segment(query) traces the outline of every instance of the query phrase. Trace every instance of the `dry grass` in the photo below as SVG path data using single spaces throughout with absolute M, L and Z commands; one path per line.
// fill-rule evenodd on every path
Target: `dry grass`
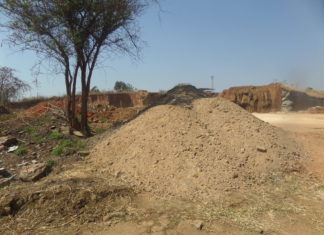
M 237 226 L 244 230 L 257 232 L 264 231 L 271 231 L 277 234 L 285 234 L 285 226 L 287 218 L 292 223 L 298 223 L 302 226 L 310 227 L 319 233 L 324 232 L 324 206 L 322 202 L 323 198 L 318 197 L 319 192 L 324 193 L 323 186 L 292 177 L 284 180 L 282 183 L 261 187 L 256 190 L 242 194 L 229 197 L 218 203 L 203 209 L 201 213 L 204 220 L 210 221 L 211 225 L 215 221 L 221 221 L 226 224 Z

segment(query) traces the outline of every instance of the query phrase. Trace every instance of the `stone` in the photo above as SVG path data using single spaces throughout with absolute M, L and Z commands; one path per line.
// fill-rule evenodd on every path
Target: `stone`
M 73 131 L 73 135 L 77 136 L 78 137 L 84 137 L 83 133 L 82 133 L 79 131 Z
M 27 162 L 23 162 L 19 164 L 16 166 L 20 167 L 29 165 L 29 163 Z
M 18 144 L 18 140 L 15 137 L 11 136 L 2 136 L 4 137 L 0 137 L 0 146 L 10 147 L 11 146 L 16 145 Z
M 23 166 L 20 171 L 18 175 L 18 178 L 23 181 L 27 182 L 36 181 L 46 176 L 50 173 L 51 169 L 51 167 L 43 163 L 40 163 L 36 164 L 27 166 Z
M 89 151 L 79 151 L 78 154 L 79 156 L 84 157 L 88 156 L 90 153 Z
M 260 152 L 264 152 L 263 153 L 267 152 L 267 149 L 264 147 L 259 146 L 258 148 L 257 146 L 257 150 Z
M 52 130 L 57 128 L 55 127 L 57 126 L 51 126 L 50 129 L 52 129 Z
M 116 171 L 114 175 L 117 179 L 118 178 L 122 175 L 122 172 L 120 171 Z
M 204 225 L 203 223 L 204 222 L 200 220 L 196 220 L 192 222 L 194 223 L 193 224 L 197 230 L 202 230 Z
M 11 146 L 10 148 L 9 146 L 8 153 L 9 153 L 13 152 L 19 148 L 18 146 Z

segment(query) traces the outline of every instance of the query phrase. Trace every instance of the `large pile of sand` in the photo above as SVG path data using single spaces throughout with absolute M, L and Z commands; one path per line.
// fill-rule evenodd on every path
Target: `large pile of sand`
M 192 107 L 186 107 L 167 105 L 162 105 L 151 108 L 135 119 L 122 127 L 102 142 L 97 145 L 91 156 L 92 161 L 103 173 L 111 173 L 141 189 L 153 192 L 162 197 L 174 196 L 187 199 L 200 199 L 208 201 L 215 199 L 225 191 L 229 191 L 244 188 L 263 183 L 269 180 L 280 180 L 281 173 L 287 171 L 293 171 L 298 169 L 297 161 L 301 155 L 296 143 L 287 139 L 284 132 L 256 118 L 238 106 L 222 98 L 205 98 L 194 101 Z

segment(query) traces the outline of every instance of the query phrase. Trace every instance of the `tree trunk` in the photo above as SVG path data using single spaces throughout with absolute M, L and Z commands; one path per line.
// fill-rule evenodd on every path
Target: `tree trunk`
M 72 133 L 73 125 L 73 115 L 72 108 L 71 91 L 71 82 L 70 84 L 69 79 L 68 70 L 66 69 L 65 73 L 66 91 L 67 96 L 66 99 L 66 107 L 65 105 L 66 115 L 69 123 L 70 129 L 70 134 Z
M 89 136 L 91 135 L 90 130 L 88 124 L 88 116 L 87 118 L 88 110 L 88 92 L 86 87 L 82 87 L 81 105 L 81 131 L 85 136 Z
M 89 90 L 86 81 L 86 68 L 81 68 L 81 80 L 82 86 L 81 105 L 81 132 L 86 136 L 90 136 L 91 134 L 90 129 L 88 125 L 88 116 L 87 118 L 88 110 L 88 100 Z
M 74 77 L 72 88 L 71 103 L 71 107 L 72 113 L 71 117 L 72 121 L 72 127 L 77 130 L 81 130 L 80 122 L 79 121 L 76 116 L 76 94 L 75 96 L 76 90 L 76 77 Z

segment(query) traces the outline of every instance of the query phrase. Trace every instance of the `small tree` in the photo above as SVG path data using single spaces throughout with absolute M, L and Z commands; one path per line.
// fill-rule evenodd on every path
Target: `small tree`
M 12 33 L 9 41 L 23 49 L 33 50 L 46 58 L 53 59 L 59 66 L 60 71 L 64 74 L 66 87 L 67 99 L 67 105 L 66 109 L 71 128 L 78 128 L 75 112 L 75 102 L 76 84 L 80 78 L 82 94 L 81 101 L 81 131 L 86 135 L 90 134 L 88 127 L 87 116 L 87 106 L 90 89 L 91 80 L 94 69 L 103 51 L 109 52 L 113 50 L 128 53 L 132 55 L 136 55 L 138 51 L 138 28 L 136 24 L 136 20 L 143 10 L 148 7 L 150 2 L 155 0 L 71 0 L 67 1 L 57 0 L 1 0 L 0 6 L 9 20 L 6 26 L 10 29 Z
M 1 67 L 0 70 L 0 105 L 7 105 L 8 102 L 14 99 L 18 99 L 21 94 L 31 88 L 30 87 L 27 83 L 26 83 L 21 80 L 14 75 L 15 70 L 11 68 L 5 67 Z
M 125 82 L 121 81 L 116 81 L 115 85 L 114 86 L 114 90 L 119 91 L 133 91 L 135 90 L 133 86 L 132 85 L 128 83 L 126 84 Z
M 97 93 L 100 92 L 99 88 L 96 86 L 95 86 L 91 88 L 91 92 Z

